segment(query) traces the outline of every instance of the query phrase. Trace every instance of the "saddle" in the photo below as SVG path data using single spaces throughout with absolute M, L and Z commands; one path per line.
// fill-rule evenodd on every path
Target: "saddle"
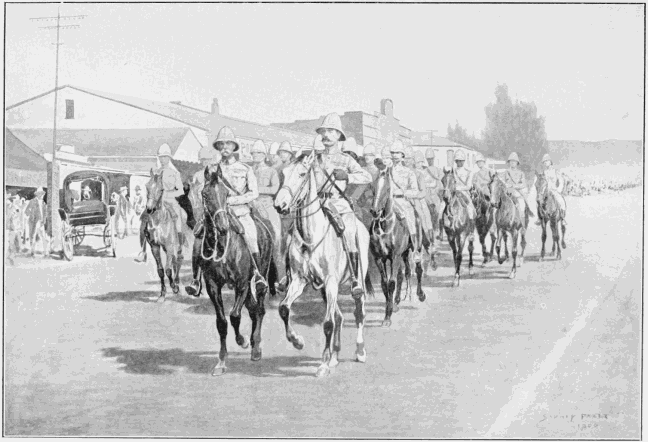
M 171 218 L 174 222 L 177 220 L 178 216 L 173 206 L 169 203 L 165 201 L 163 204 L 169 214 L 170 214 Z

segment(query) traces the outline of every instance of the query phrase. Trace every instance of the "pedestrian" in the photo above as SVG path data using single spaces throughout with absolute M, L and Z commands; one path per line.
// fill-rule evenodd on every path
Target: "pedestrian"
M 115 233 L 118 234 L 120 221 L 123 223 L 123 231 L 120 237 L 121 240 L 126 236 L 128 236 L 128 220 L 130 209 L 130 205 L 127 194 L 128 192 L 128 186 L 121 186 L 117 198 L 117 208 L 115 220 Z
M 43 256 L 47 255 L 50 249 L 49 238 L 46 232 L 46 227 L 48 226 L 47 217 L 47 205 L 44 201 L 45 192 L 42 187 L 37 187 L 34 198 L 30 200 L 26 210 L 26 213 L 29 221 L 31 256 L 35 256 L 35 247 L 37 238 L 41 239 L 43 250 Z

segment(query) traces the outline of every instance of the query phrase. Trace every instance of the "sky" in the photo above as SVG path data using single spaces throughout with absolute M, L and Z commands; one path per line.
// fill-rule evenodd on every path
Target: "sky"
M 548 139 L 594 140 L 643 138 L 644 68 L 644 5 L 398 4 L 62 4 L 61 15 L 86 15 L 85 19 L 65 21 L 82 27 L 61 30 L 59 85 L 70 84 L 120 94 L 165 101 L 177 101 L 209 111 L 212 97 L 218 97 L 224 115 L 265 123 L 312 119 L 331 112 L 355 111 L 379 112 L 381 99 L 390 98 L 394 103 L 394 115 L 411 130 L 436 130 L 445 135 L 448 124 L 458 122 L 479 137 L 485 124 L 484 106 L 493 101 L 496 84 L 506 83 L 513 99 L 534 102 L 545 120 Z M 5 102 L 7 106 L 54 88 L 56 30 L 39 29 L 55 22 L 29 21 L 31 17 L 56 16 L 56 4 L 6 4 Z

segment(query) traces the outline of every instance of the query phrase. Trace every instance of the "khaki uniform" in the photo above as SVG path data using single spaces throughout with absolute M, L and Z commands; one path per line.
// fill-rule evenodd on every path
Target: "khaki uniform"
M 543 172 L 548 184 L 548 188 L 555 198 L 564 214 L 566 211 L 566 203 L 564 198 L 562 194 L 565 186 L 565 182 L 563 177 L 555 168 L 551 167 Z
M 250 215 L 250 208 L 249 204 L 259 197 L 257 182 L 252 167 L 240 162 L 233 157 L 229 162 L 221 162 L 221 168 L 223 176 L 230 184 L 232 188 L 239 195 L 232 195 L 228 197 L 228 205 L 231 211 L 239 220 L 243 226 L 245 232 L 244 237 L 252 253 L 259 253 L 258 244 L 257 240 L 258 236 L 256 226 Z
M 343 154 L 339 149 L 339 146 L 331 149 L 328 153 L 322 153 L 318 158 L 321 168 L 315 168 L 316 180 L 318 184 L 318 188 L 322 186 L 327 179 L 321 169 L 324 169 L 330 176 L 336 168 L 343 170 L 348 174 L 348 181 L 342 181 L 336 180 L 335 183 L 340 190 L 345 191 L 347 184 L 369 184 L 372 180 L 370 173 L 361 168 L 355 160 L 348 155 Z M 334 186 L 329 185 L 324 190 L 331 195 L 327 202 L 341 215 L 345 226 L 344 235 L 349 253 L 357 253 L 356 240 L 356 233 L 357 229 L 356 222 L 357 218 L 349 204 Z
M 405 220 L 410 235 L 413 239 L 417 245 L 416 236 L 417 231 L 413 201 L 420 197 L 421 193 L 416 175 L 411 169 L 403 165 L 402 160 L 392 167 L 392 173 L 395 186 L 393 190 L 395 207 L 398 212 Z
M 469 218 L 474 220 L 476 217 L 476 211 L 474 207 L 470 193 L 470 190 L 473 185 L 473 176 L 472 172 L 464 167 L 459 168 L 455 166 L 453 169 L 453 173 L 455 178 L 456 188 L 457 192 L 463 196 L 467 206 L 468 214 Z
M 157 173 L 162 173 L 162 184 L 164 192 L 163 201 L 174 213 L 175 217 L 175 224 L 177 233 L 182 233 L 182 216 L 181 218 L 182 209 L 176 199 L 176 198 L 184 194 L 182 181 L 180 173 L 176 169 L 169 167 L 158 169 Z
M 257 180 L 259 196 L 253 203 L 253 205 L 260 215 L 269 220 L 275 232 L 275 241 L 281 239 L 281 221 L 278 213 L 274 208 L 274 197 L 279 189 L 279 176 L 276 170 L 263 162 L 254 166 L 253 170 Z
M 421 220 L 423 231 L 426 236 L 429 236 L 431 231 L 433 230 L 433 224 L 430 211 L 427 206 L 426 199 L 428 193 L 427 189 L 426 178 L 427 173 L 422 169 L 414 169 L 414 172 L 417 178 L 419 194 L 413 201 L 413 205 Z M 434 241 L 434 237 L 428 239 L 432 244 Z
M 473 175 L 473 184 L 475 188 L 479 190 L 485 195 L 490 195 L 490 191 L 489 187 L 491 179 L 493 172 L 485 166 L 480 169 L 475 173 Z
M 504 182 L 508 190 L 515 201 L 522 219 L 524 219 L 525 207 L 531 208 L 527 201 L 528 197 L 528 190 L 524 173 L 520 170 L 508 169 L 504 174 Z

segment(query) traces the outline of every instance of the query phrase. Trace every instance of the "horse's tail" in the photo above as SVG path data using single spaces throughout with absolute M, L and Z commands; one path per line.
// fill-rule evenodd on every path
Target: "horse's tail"
M 272 297 L 276 296 L 276 292 L 275 283 L 278 282 L 278 273 L 276 265 L 274 258 L 271 258 L 270 264 L 268 270 L 267 280 L 269 288 L 270 296 Z

